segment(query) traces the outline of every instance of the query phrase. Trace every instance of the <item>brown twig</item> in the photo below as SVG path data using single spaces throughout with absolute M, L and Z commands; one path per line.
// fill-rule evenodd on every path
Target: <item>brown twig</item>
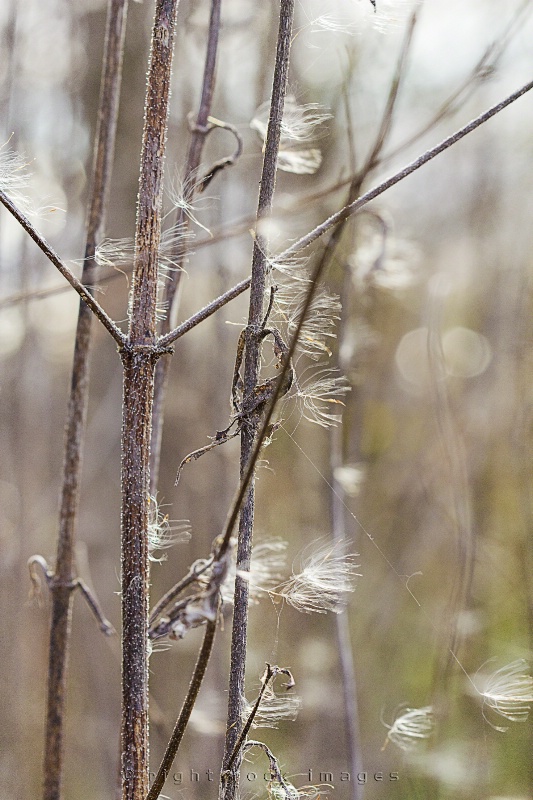
M 231 761 L 242 727 L 242 707 L 244 692 L 247 642 L 248 604 L 249 583 L 239 575 L 239 570 L 248 571 L 250 566 L 254 513 L 254 475 L 252 470 L 242 501 L 237 549 L 237 571 L 235 586 L 227 724 L 223 763 L 224 783 L 221 787 L 225 800 L 233 800 L 238 789 L 238 775 L 240 764 L 240 756 Z M 257 214 L 258 221 L 271 213 L 275 185 L 277 164 L 289 65 L 294 9 L 294 0 L 282 0 L 281 7 L 268 128 L 265 147 Z M 263 308 L 268 268 L 267 253 L 268 243 L 264 235 L 256 231 L 252 261 L 251 286 L 248 323 L 245 333 L 246 349 L 244 362 L 243 407 L 247 398 L 253 397 L 258 381 L 262 337 Z M 240 466 L 242 480 L 254 448 L 254 442 L 260 423 L 260 415 L 253 415 L 242 426 Z
M 184 205 L 190 203 L 194 196 L 196 185 L 196 178 L 206 137 L 210 129 L 208 121 L 210 115 L 215 83 L 216 66 L 220 26 L 221 0 L 212 0 L 200 104 L 195 122 L 192 126 L 184 177 Z M 161 359 L 156 367 L 150 469 L 151 492 L 154 497 L 157 491 L 163 424 L 163 408 L 169 369 L 169 359 Z M 184 253 L 175 258 L 177 268 L 174 280 L 168 281 L 165 287 L 164 303 L 168 312 L 161 329 L 162 339 L 169 333 L 171 319 L 174 313 L 173 308 L 177 300 L 177 290 L 182 272 Z M 176 224 L 186 230 L 189 220 L 183 208 L 179 208 L 177 216 Z M 175 341 L 176 337 L 168 341 Z
M 81 579 L 74 579 L 74 544 L 79 500 L 84 438 L 88 401 L 90 344 L 93 313 L 98 316 L 118 343 L 122 343 L 124 336 L 96 302 L 91 306 L 92 290 L 76 287 L 83 298 L 80 303 L 75 342 L 69 403 L 67 416 L 56 564 L 49 585 L 52 597 L 44 758 L 44 800 L 60 799 L 63 764 L 62 747 L 72 606 L 73 587 L 78 586 L 99 622 L 101 630 L 107 634 L 115 631 L 102 614 L 99 605 Z M 108 9 L 97 130 L 95 141 L 93 172 L 87 223 L 87 232 L 81 285 L 94 284 L 96 267 L 94 259 L 96 244 L 103 235 L 114 153 L 121 79 L 127 0 L 111 0 Z M 50 258 L 52 253 L 44 249 L 44 240 L 37 243 Z
M 194 562 L 186 576 L 179 581 L 169 590 L 165 593 L 151 611 L 149 619 L 150 625 L 153 625 L 158 616 L 160 616 L 167 606 L 172 602 L 190 585 L 196 581 L 213 563 L 213 557 L 206 559 L 200 559 Z

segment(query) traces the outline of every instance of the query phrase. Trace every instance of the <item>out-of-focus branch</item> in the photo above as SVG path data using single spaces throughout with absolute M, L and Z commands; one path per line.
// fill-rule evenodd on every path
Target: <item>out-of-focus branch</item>
M 407 166 L 328 218 L 277 256 L 277 260 L 282 260 L 302 251 L 340 222 L 352 216 L 365 205 L 391 188 L 485 123 L 494 116 L 513 103 L 533 88 L 533 81 L 531 81 L 474 119 L 469 123 L 411 162 Z
M 27 218 L 16 206 L 4 192 L 0 189 L 0 201 L 26 231 L 41 250 L 77 292 L 94 314 L 109 332 L 120 346 L 125 340 L 125 336 L 92 295 L 90 290 L 81 283 L 70 269 L 60 258 Z

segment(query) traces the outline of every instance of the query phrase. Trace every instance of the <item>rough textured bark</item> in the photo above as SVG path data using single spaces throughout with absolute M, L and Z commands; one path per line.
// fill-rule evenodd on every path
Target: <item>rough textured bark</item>
M 178 2 L 174 0 L 157 0 L 147 86 L 139 184 L 134 269 L 130 306 L 130 322 L 128 340 L 121 350 L 123 365 L 122 490 L 122 711 L 121 733 L 123 800 L 145 800 L 149 786 L 148 703 L 148 602 L 149 580 L 148 539 L 150 476 L 149 466 L 155 367 L 161 352 L 157 345 L 156 312 L 164 162 L 173 50 Z

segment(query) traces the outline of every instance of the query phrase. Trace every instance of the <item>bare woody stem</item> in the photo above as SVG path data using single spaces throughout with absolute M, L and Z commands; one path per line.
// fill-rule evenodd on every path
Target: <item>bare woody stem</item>
M 156 312 L 164 160 L 173 51 L 178 0 L 157 0 L 148 75 L 141 159 L 130 320 L 128 340 L 121 351 L 123 363 L 122 489 L 122 710 L 121 737 L 122 761 L 122 800 L 145 800 L 149 788 L 148 699 L 148 604 L 149 582 L 148 539 L 149 509 L 149 464 L 155 365 L 162 351 L 157 347 Z
M 243 500 L 240 517 L 237 551 L 237 572 L 235 587 L 227 725 L 223 763 L 223 771 L 228 769 L 232 758 L 231 770 L 221 785 L 221 792 L 226 800 L 234 799 L 238 786 L 238 774 L 241 758 L 233 755 L 242 727 L 242 714 L 245 682 L 248 612 L 248 583 L 239 576 L 239 570 L 249 571 L 252 544 L 254 513 L 254 477 L 252 472 Z M 275 183 L 281 128 L 288 74 L 294 10 L 294 0 L 282 0 L 281 7 L 268 129 L 266 139 L 257 215 L 258 221 L 271 212 Z M 255 239 L 252 261 L 251 290 L 248 323 L 245 334 L 246 344 L 244 367 L 244 397 L 251 397 L 258 382 L 261 344 L 260 331 L 263 318 L 263 306 L 268 268 L 266 251 L 268 244 L 259 231 Z M 251 416 L 242 428 L 240 466 L 242 479 L 250 459 L 260 419 Z
M 205 138 L 208 132 L 208 118 L 210 113 L 215 82 L 216 64 L 220 26 L 221 0 L 212 0 L 200 104 L 195 123 L 192 129 L 184 176 L 184 202 L 189 203 L 194 196 L 196 176 L 201 159 Z M 170 363 L 168 359 L 161 359 L 156 368 L 151 455 L 150 469 L 151 473 L 151 494 L 155 496 L 157 489 L 163 425 L 163 408 Z M 172 309 L 177 300 L 176 294 L 180 279 L 184 256 L 178 259 L 174 279 L 167 282 L 165 286 L 165 306 L 169 311 L 161 329 L 163 335 L 169 332 Z M 181 209 L 178 213 L 177 224 L 183 226 L 188 225 L 188 218 Z
M 49 583 L 52 599 L 52 616 L 50 632 L 44 764 L 44 800 L 60 800 L 63 759 L 62 747 L 73 592 L 77 584 L 84 589 L 84 583 L 74 581 L 74 545 L 80 489 L 84 437 L 88 400 L 90 343 L 93 312 L 82 299 L 79 309 L 65 437 L 65 447 L 59 521 L 59 531 L 55 571 Z M 95 273 L 94 255 L 97 242 L 102 237 L 112 170 L 120 89 L 127 0 L 111 0 L 108 9 L 97 131 L 95 145 L 92 185 L 90 195 L 82 283 L 89 286 L 94 283 Z

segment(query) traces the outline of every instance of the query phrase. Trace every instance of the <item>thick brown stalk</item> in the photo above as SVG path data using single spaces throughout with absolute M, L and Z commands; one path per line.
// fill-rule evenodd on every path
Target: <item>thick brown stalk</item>
M 219 34 L 220 28 L 221 0 L 212 0 L 200 104 L 196 120 L 191 133 L 184 178 L 184 203 L 190 203 L 194 195 L 197 172 L 199 168 L 204 144 L 208 129 L 208 122 L 214 89 Z M 163 423 L 163 409 L 170 363 L 168 359 L 161 359 L 156 367 L 150 473 L 151 471 L 151 494 L 155 497 L 157 490 Z M 177 261 L 176 271 L 173 279 L 166 282 L 164 304 L 168 311 L 161 330 L 162 336 L 170 332 L 170 320 L 174 316 L 173 307 L 177 299 L 176 294 L 180 279 L 184 256 L 181 256 Z M 181 208 L 177 216 L 176 224 L 180 226 L 188 226 L 189 219 Z
M 242 728 L 242 711 L 244 699 L 248 617 L 248 582 L 239 576 L 239 571 L 249 571 L 251 554 L 255 503 L 254 480 L 252 476 L 243 500 L 240 517 L 237 550 L 237 572 L 235 586 L 227 724 L 223 764 L 223 771 L 227 770 L 221 783 L 221 793 L 225 800 L 233 800 L 238 790 L 238 776 L 241 760 L 240 754 L 233 756 Z M 271 211 L 274 192 L 281 128 L 288 74 L 294 10 L 294 0 L 282 0 L 279 26 L 268 130 L 266 139 L 257 215 L 258 220 L 268 215 Z M 267 242 L 258 231 L 253 250 L 250 300 L 248 323 L 246 330 L 246 346 L 244 366 L 244 397 L 252 397 L 258 381 L 261 343 L 260 333 L 268 267 L 267 258 Z M 242 478 L 249 462 L 260 421 L 259 417 L 250 417 L 242 427 L 240 469 Z
M 122 708 L 122 788 L 124 800 L 144 800 L 148 790 L 148 669 L 147 630 L 149 565 L 148 556 L 148 508 L 147 504 L 149 471 L 148 466 L 154 371 L 156 357 L 152 348 L 126 346 L 122 352 L 124 375 L 122 444 Z
M 155 366 L 161 351 L 157 346 L 156 311 L 164 161 L 173 52 L 178 2 L 174 0 L 157 0 L 148 74 L 139 184 L 134 267 L 130 307 L 131 311 L 128 340 L 121 350 L 123 365 L 122 488 L 122 713 L 121 731 L 122 800 L 145 800 L 149 786 L 148 705 L 148 603 L 149 581 L 148 538 L 149 508 L 149 465 Z
M 93 314 L 85 302 L 81 299 L 76 333 L 70 395 L 66 428 L 57 556 L 54 575 L 49 584 L 52 598 L 44 762 L 44 800 L 58 800 L 61 796 L 61 785 L 63 761 L 62 746 L 73 591 L 74 587 L 74 545 L 79 497 L 85 427 L 88 399 L 90 342 Z M 108 10 L 100 100 L 94 158 L 93 175 L 88 214 L 84 264 L 81 282 L 86 285 L 93 285 L 95 277 L 94 253 L 97 242 L 103 235 L 112 168 L 120 87 L 127 0 L 111 0 Z

